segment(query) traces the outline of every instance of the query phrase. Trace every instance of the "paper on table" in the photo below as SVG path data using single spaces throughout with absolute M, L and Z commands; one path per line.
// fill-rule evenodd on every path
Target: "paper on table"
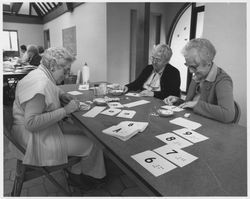
M 106 108 L 105 106 L 98 106 L 94 107 L 89 111 L 82 115 L 82 116 L 87 117 L 95 117 L 96 116 Z
M 136 111 L 132 110 L 123 110 L 116 116 L 118 117 L 127 118 L 131 118 L 129 119 L 133 118 L 133 117 L 136 113 Z
M 77 95 L 84 94 L 78 91 L 71 91 L 67 93 L 69 93 L 69 94 L 73 95 Z
M 203 141 L 209 139 L 209 138 L 201 134 L 191 130 L 187 129 L 188 128 L 184 128 L 182 129 L 174 130 L 173 132 L 192 142 L 195 143 Z
M 171 123 L 181 126 L 186 127 L 186 128 L 194 130 L 202 126 L 200 125 L 202 124 L 195 122 L 191 121 L 187 119 L 181 117 L 177 117 L 179 118 L 176 118 L 172 120 L 168 121 Z
M 189 164 L 195 160 L 198 159 L 197 157 L 182 150 L 177 148 L 171 148 L 170 146 L 166 145 L 155 149 L 154 150 L 154 151 L 165 158 L 169 160 L 175 164 L 181 167 L 185 166 L 185 165 Z
M 112 116 L 113 116 L 120 112 L 122 110 L 120 109 L 111 108 L 106 110 L 102 112 L 100 113 L 102 114 Z
M 140 100 L 138 101 L 133 102 L 125 104 L 122 105 L 129 108 L 134 107 L 140 105 L 146 104 L 151 102 L 150 101 L 144 100 Z
M 155 176 L 157 177 L 174 169 L 177 168 L 177 167 L 156 153 L 148 150 L 149 151 L 145 151 L 132 156 L 131 157 L 135 160 L 141 165 Z
M 126 93 L 125 96 L 139 97 L 142 96 L 138 93 Z

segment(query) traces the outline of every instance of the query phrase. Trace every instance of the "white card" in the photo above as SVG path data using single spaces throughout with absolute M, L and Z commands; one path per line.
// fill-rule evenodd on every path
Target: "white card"
M 203 141 L 209 139 L 209 138 L 201 134 L 191 130 L 187 129 L 188 128 L 184 128 L 182 129 L 174 130 L 173 132 L 192 142 L 195 143 Z
M 106 107 L 104 106 L 96 106 L 94 107 L 89 111 L 82 115 L 82 116 L 87 117 L 95 117 L 96 116 L 103 111 Z
M 140 100 L 138 101 L 133 102 L 125 104 L 122 105 L 129 108 L 134 107 L 140 105 L 146 104 L 151 102 L 150 101 L 144 100 Z
M 126 93 L 125 96 L 139 97 L 142 96 L 138 93 L 134 93 L 128 92 L 130 93 Z
M 123 108 L 124 107 L 121 103 L 117 102 L 112 102 L 108 103 L 108 106 L 111 108 Z
M 166 143 L 167 145 L 179 148 L 183 148 L 193 145 L 192 143 L 175 134 L 171 132 L 167 132 L 169 133 L 160 134 L 162 135 L 157 135 L 156 137 Z
M 202 124 L 195 122 L 191 121 L 187 119 L 181 117 L 177 117 L 179 118 L 176 118 L 172 120 L 168 121 L 171 123 L 181 126 L 186 127 L 186 128 L 194 130 L 202 126 L 200 125 Z
M 160 107 L 162 107 L 162 108 L 170 110 L 177 112 L 179 112 L 185 110 L 177 106 L 173 106 L 165 105 Z
M 70 93 L 68 94 L 75 95 L 79 95 L 84 94 L 78 91 L 71 91 L 67 93 Z
M 136 111 L 130 110 L 122 110 L 117 116 L 117 117 L 128 118 L 133 118 L 133 117 L 136 113 Z
M 100 113 L 102 114 L 112 116 L 113 116 L 120 112 L 121 110 L 122 109 L 117 109 L 111 108 L 106 110 Z
M 77 89 L 82 90 L 89 90 L 89 84 L 83 84 L 78 86 L 80 87 Z
M 174 164 L 170 163 L 170 162 L 154 152 L 149 150 L 132 156 L 131 157 L 144 167 L 146 169 L 152 173 L 153 175 L 157 177 L 174 169 L 177 168 Z
M 138 122 L 128 121 L 124 121 L 122 122 L 118 125 L 126 128 L 131 127 L 135 127 L 133 128 L 139 129 L 139 132 L 143 132 L 146 128 L 148 126 L 148 122 Z
M 189 164 L 195 160 L 198 159 L 197 157 L 184 151 L 180 149 L 174 148 L 169 147 L 171 146 L 166 145 L 155 149 L 154 150 L 154 151 L 170 161 L 179 166 L 182 167 L 188 164 Z

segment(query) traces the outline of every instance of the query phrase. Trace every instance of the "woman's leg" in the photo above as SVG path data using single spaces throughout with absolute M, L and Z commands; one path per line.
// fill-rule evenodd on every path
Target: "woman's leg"
M 83 174 L 91 176 L 95 178 L 101 178 L 105 177 L 106 173 L 105 168 L 104 159 L 102 150 L 95 145 L 92 141 L 85 136 L 78 134 L 64 134 L 66 143 L 67 143 L 67 147 L 68 155 L 71 156 L 81 156 L 82 158 L 80 164 L 76 165 L 72 168 L 72 172 L 76 174 L 78 174 L 83 173 Z

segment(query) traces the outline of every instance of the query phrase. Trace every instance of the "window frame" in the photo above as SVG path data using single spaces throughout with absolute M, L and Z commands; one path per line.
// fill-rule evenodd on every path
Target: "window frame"
M 17 34 L 17 46 L 18 50 L 17 51 L 11 50 L 13 51 L 6 51 L 4 52 L 5 56 L 12 57 L 19 57 L 20 55 L 20 50 L 19 41 L 19 37 L 18 30 L 8 29 L 3 29 L 3 31 L 14 32 L 18 33 Z

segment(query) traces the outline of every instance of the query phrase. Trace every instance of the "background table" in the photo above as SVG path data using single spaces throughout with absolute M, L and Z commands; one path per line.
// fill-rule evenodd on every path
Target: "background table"
M 166 118 L 150 115 L 162 105 L 164 105 L 163 101 L 152 97 L 146 97 L 138 98 L 121 96 L 121 103 L 127 103 L 141 99 L 149 100 L 151 103 L 131 108 L 130 109 L 136 111 L 136 115 L 130 120 L 137 121 L 149 122 L 149 125 L 145 131 L 136 135 L 126 142 L 102 133 L 102 130 L 127 119 L 108 116 L 100 114 L 93 118 L 89 118 L 81 116 L 87 111 L 76 112 L 72 114 L 76 125 L 83 129 L 85 133 L 102 147 L 107 155 L 130 177 L 149 195 L 166 196 L 247 196 L 247 141 L 246 128 L 235 124 L 225 124 L 202 117 L 189 111 L 184 111 L 177 113 L 172 117 Z M 132 158 L 130 156 L 148 150 L 152 150 L 161 146 L 166 145 L 154 136 L 182 128 L 182 127 L 169 123 L 170 120 L 183 115 L 187 112 L 191 112 L 190 120 L 198 122 L 203 125 L 195 131 L 209 137 L 209 139 L 185 148 L 183 150 L 199 158 L 195 161 L 183 167 L 179 167 L 158 177 L 155 177 Z M 77 98 L 82 101 L 93 100 L 93 95 L 92 91 L 84 91 L 84 95 L 78 95 Z M 64 85 L 62 88 L 66 91 L 78 90 L 78 85 Z

